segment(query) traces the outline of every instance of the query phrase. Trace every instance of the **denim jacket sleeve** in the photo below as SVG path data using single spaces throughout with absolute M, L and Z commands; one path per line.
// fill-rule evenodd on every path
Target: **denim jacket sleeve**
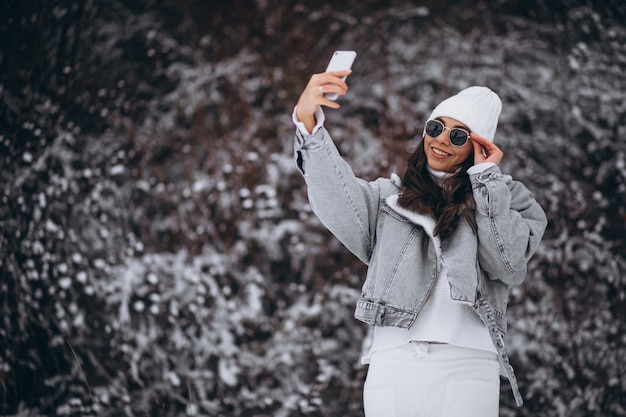
M 362 261 L 368 265 L 371 255 L 378 211 L 379 211 L 381 180 L 370 182 L 357 178 L 348 164 L 340 155 L 327 130 L 323 127 L 312 135 L 306 135 L 297 129 L 294 148 L 298 167 L 306 181 L 309 201 L 313 211 L 328 230 L 344 245 Z
M 479 244 L 478 255 L 480 266 L 493 279 L 499 279 L 508 285 L 518 285 L 524 280 L 527 264 L 539 245 L 547 224 L 547 219 L 543 210 L 527 188 L 520 182 L 513 180 L 510 176 L 502 174 L 498 166 L 494 166 L 480 173 L 470 175 L 476 207 L 476 217 Z

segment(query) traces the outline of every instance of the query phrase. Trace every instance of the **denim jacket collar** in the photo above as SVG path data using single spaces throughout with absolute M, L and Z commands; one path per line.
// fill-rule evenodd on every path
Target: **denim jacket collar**
M 399 205 L 398 200 L 400 195 L 396 194 L 386 198 L 386 204 L 394 211 L 415 224 L 421 226 L 423 229 L 433 242 L 437 258 L 441 258 L 441 242 L 439 237 L 434 235 L 434 230 L 436 226 L 436 222 L 432 217 L 415 212 Z

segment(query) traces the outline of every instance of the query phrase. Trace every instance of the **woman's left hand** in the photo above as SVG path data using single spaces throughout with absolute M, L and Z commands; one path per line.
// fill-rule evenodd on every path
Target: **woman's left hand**
M 501 149 L 492 142 L 472 132 L 471 134 L 471 138 L 474 149 L 474 165 L 481 163 L 488 162 L 492 162 L 499 165 L 502 160 L 504 155 Z

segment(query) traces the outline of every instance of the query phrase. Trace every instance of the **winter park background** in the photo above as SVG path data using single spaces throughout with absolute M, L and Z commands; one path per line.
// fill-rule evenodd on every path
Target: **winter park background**
M 626 416 L 626 6 L 622 0 L 384 1 L 241 0 L 237 1 L 76 0 L 36 1 L 4 0 L 0 12 L 0 414 L 22 416 L 360 416 L 365 369 L 358 362 L 367 329 L 351 317 L 365 270 L 320 224 L 307 206 L 305 186 L 293 163 L 291 110 L 312 73 L 322 71 L 334 49 L 355 49 L 359 53 L 341 110 L 327 112 L 327 127 L 359 176 L 371 179 L 402 170 L 408 152 L 416 146 L 425 116 L 438 101 L 471 84 L 489 84 L 505 103 L 496 139 L 505 152 L 504 170 L 526 183 L 547 212 L 550 223 L 541 247 L 530 264 L 526 282 L 511 292 L 508 345 L 527 404 L 515 408 L 507 382 L 502 383 L 501 416 Z

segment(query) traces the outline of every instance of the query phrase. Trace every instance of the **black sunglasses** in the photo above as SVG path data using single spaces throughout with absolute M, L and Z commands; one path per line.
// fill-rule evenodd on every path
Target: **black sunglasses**
M 445 129 L 449 130 L 449 137 L 451 144 L 455 146 L 460 147 L 464 146 L 467 142 L 470 136 L 469 132 L 463 129 L 459 128 L 447 128 L 444 124 L 437 120 L 430 120 L 426 122 L 425 130 L 426 134 L 434 138 L 440 135 Z

